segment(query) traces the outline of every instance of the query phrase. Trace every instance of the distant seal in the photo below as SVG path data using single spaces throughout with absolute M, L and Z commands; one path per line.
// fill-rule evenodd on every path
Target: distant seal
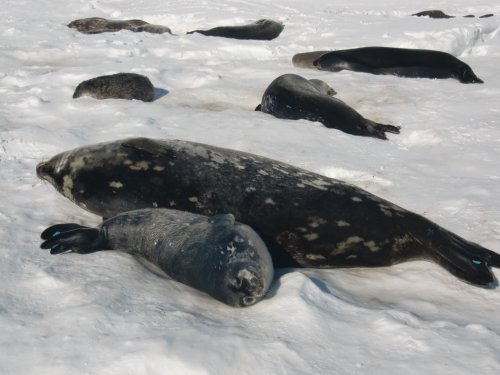
M 106 32 L 114 32 L 122 30 L 127 30 L 135 32 L 146 32 L 159 34 L 166 33 L 171 33 L 170 28 L 160 25 L 149 24 L 148 22 L 139 19 L 127 20 L 110 20 L 97 17 L 88 18 L 75 20 L 69 23 L 67 26 L 86 34 L 94 34 Z
M 207 30 L 195 30 L 186 33 L 188 34 L 199 33 L 208 36 L 214 36 L 238 39 L 269 40 L 277 38 L 284 28 L 282 23 L 267 19 L 261 19 L 251 24 L 236 26 L 223 26 L 217 27 Z
M 322 55 L 312 63 L 317 69 L 336 72 L 346 69 L 354 71 L 375 74 L 389 74 L 403 77 L 422 78 L 453 78 L 458 80 L 462 83 L 484 83 L 474 73 L 468 65 L 450 54 L 440 51 L 420 49 L 411 49 L 384 47 L 364 47 L 360 48 L 332 51 Z
M 111 249 L 123 251 L 146 259 L 159 267 L 173 279 L 207 293 L 218 300 L 235 307 L 242 307 L 252 305 L 263 298 L 272 281 L 273 275 L 273 267 L 271 258 L 265 245 L 257 234 L 249 227 L 235 221 L 234 216 L 230 214 L 221 214 L 210 217 L 169 209 L 144 209 L 123 213 L 105 221 L 96 228 L 92 228 L 71 224 L 60 224 L 47 228 L 41 236 L 44 241 L 40 247 L 51 250 L 51 254 L 57 254 L 71 250 L 80 253 Z
M 441 19 L 455 18 L 455 16 L 451 16 L 444 13 L 443 11 L 439 10 L 425 10 L 427 11 L 422 11 L 411 15 L 414 16 L 420 17 L 424 16 L 430 18 Z
M 153 101 L 155 97 L 154 91 L 154 87 L 150 80 L 145 76 L 133 73 L 117 73 L 119 74 L 108 75 L 96 77 L 82 82 L 77 86 L 73 95 L 74 99 L 83 96 L 89 96 L 98 99 L 106 99 L 111 98 L 132 100 L 133 99 L 149 102 Z
M 476 285 L 491 286 L 495 279 L 489 267 L 500 267 L 500 255 L 456 235 L 421 216 L 399 207 L 364 190 L 341 181 L 323 176 L 277 161 L 243 152 L 184 141 L 132 138 L 86 146 L 64 152 L 37 166 L 38 177 L 50 182 L 60 193 L 83 208 L 100 216 L 109 217 L 138 208 L 168 207 L 210 216 L 221 213 L 232 213 L 237 220 L 251 226 L 262 238 L 270 251 L 275 267 L 364 267 L 387 266 L 413 259 L 432 259 L 461 279 Z
M 373 137 L 381 139 L 387 139 L 386 132 L 399 134 L 399 127 L 391 125 L 380 124 L 365 118 L 341 100 L 331 97 L 333 91 L 325 82 L 318 80 L 308 80 L 298 75 L 292 74 L 286 74 L 277 78 L 268 86 L 263 95 L 261 103 L 256 109 L 282 119 L 303 119 L 320 122 L 327 127 L 337 129 L 350 134 Z

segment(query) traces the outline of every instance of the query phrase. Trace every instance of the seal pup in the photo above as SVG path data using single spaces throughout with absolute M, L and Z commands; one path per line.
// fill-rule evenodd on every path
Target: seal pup
M 73 95 L 73 99 L 83 96 L 89 96 L 98 99 L 106 99 L 111 98 L 132 100 L 133 99 L 149 102 L 153 101 L 155 98 L 154 86 L 146 76 L 133 73 L 117 73 L 119 74 L 108 75 L 96 77 L 82 82 L 77 86 Z
M 258 235 L 249 227 L 235 221 L 234 215 L 228 214 L 220 214 L 210 217 L 176 210 L 156 208 L 137 210 L 123 213 L 107 220 L 95 228 L 91 228 L 74 224 L 60 224 L 49 227 L 40 235 L 44 241 L 41 245 L 41 249 L 51 249 L 51 254 L 58 254 L 68 251 L 83 253 L 111 249 L 123 251 L 145 259 L 158 267 L 173 279 L 206 293 L 218 300 L 234 307 L 250 306 L 263 298 L 273 280 L 273 267 L 271 258 L 265 245 Z
M 166 33 L 172 33 L 170 28 L 160 25 L 149 24 L 148 22 L 139 19 L 127 20 L 110 20 L 97 17 L 88 18 L 75 20 L 69 23 L 67 26 L 86 34 L 94 34 L 106 32 L 114 32 L 122 30 L 127 30 L 135 32 L 146 32 L 159 34 Z
M 282 23 L 267 19 L 261 19 L 251 24 L 236 26 L 223 26 L 217 27 L 207 30 L 194 30 L 186 33 L 188 34 L 199 33 L 208 36 L 214 36 L 238 39 L 268 40 L 272 40 L 278 37 L 284 28 Z
M 210 216 L 221 213 L 232 213 L 238 221 L 251 226 L 262 238 L 270 251 L 275 267 L 314 267 L 318 268 L 387 266 L 413 259 L 426 259 L 435 261 L 459 278 L 475 285 L 492 286 L 496 280 L 489 267 L 500 267 L 500 255 L 477 244 L 467 241 L 421 216 L 347 183 L 320 175 L 277 161 L 243 152 L 185 141 L 132 138 L 81 147 L 59 154 L 37 166 L 37 176 L 49 182 L 63 195 L 84 209 L 106 218 L 129 210 L 152 207 L 167 207 Z
M 368 136 L 381 139 L 387 139 L 385 132 L 398 134 L 400 128 L 392 125 L 380 124 L 365 118 L 352 108 L 342 101 L 331 96 L 335 91 L 324 82 L 320 80 L 308 80 L 298 75 L 292 74 L 285 74 L 275 79 L 264 92 L 261 103 L 256 109 L 282 119 L 303 119 L 320 122 L 326 127 L 340 130 L 346 133 L 362 136 Z
M 337 72 L 345 69 L 364 73 L 394 75 L 402 77 L 421 78 L 453 78 L 458 80 L 462 83 L 484 83 L 474 73 L 468 65 L 450 54 L 440 51 L 420 49 L 412 49 L 385 47 L 364 47 L 352 49 L 332 51 L 322 55 L 312 63 L 317 69 L 322 70 Z

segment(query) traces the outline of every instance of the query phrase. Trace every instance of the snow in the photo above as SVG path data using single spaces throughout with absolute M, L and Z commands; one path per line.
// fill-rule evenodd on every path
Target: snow
M 331 177 L 343 179 L 428 218 L 466 238 L 500 253 L 500 64 L 500 5 L 495 1 L 437 0 L 421 6 L 410 0 L 266 1 L 55 0 L 48 2 L 29 0 L 4 0 L 0 12 L 0 192 L 0 374 L 419 374 L 500 374 L 500 292 L 466 285 L 434 263 L 417 261 L 386 268 L 322 270 L 305 269 L 279 270 L 268 297 L 251 308 L 232 309 L 186 286 L 154 274 L 129 255 L 117 252 L 52 256 L 39 249 L 41 230 L 55 222 L 74 222 L 95 226 L 101 220 L 71 203 L 35 175 L 35 165 L 57 153 L 86 144 L 133 136 L 182 139 L 241 150 L 280 160 Z M 328 73 L 292 67 L 291 58 L 295 53 L 373 45 L 437 49 L 452 53 L 470 65 L 485 85 L 465 85 L 453 80 L 408 79 L 351 72 Z M 253 111 L 268 83 L 285 72 L 324 80 L 338 92 L 337 96 L 374 121 L 402 126 L 401 135 L 390 135 L 389 141 L 352 136 L 311 122 L 284 120 Z M 73 90 L 82 80 L 122 71 L 147 75 L 157 89 L 158 99 L 153 103 L 119 100 L 72 99 Z M 244 41 L 184 34 L 189 30 L 252 22 L 263 17 L 284 22 L 284 32 L 274 41 Z M 137 18 L 170 27 L 176 35 L 121 32 L 86 36 L 66 27 L 71 20 L 88 17 L 123 19 Z M 425 9 L 440 9 L 451 15 L 475 14 L 477 18 L 429 19 L 408 16 Z M 494 13 L 495 17 L 479 19 L 485 13 Z

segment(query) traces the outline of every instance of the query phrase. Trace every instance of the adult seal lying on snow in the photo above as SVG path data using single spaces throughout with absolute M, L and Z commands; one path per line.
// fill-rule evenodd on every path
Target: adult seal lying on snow
M 151 24 L 145 21 L 137 19 L 129 20 L 111 20 L 95 17 L 89 18 L 75 20 L 69 23 L 67 26 L 75 29 L 83 33 L 90 34 L 94 34 L 106 32 L 114 32 L 122 30 L 127 30 L 135 32 L 146 32 L 159 34 L 166 33 L 171 33 L 170 28 L 164 26 Z
M 444 13 L 443 11 L 439 10 L 425 10 L 427 11 L 423 11 L 413 14 L 412 15 L 412 16 L 423 17 L 427 17 L 437 19 L 446 19 L 453 18 L 456 16 L 451 16 Z
M 253 23 L 239 26 L 223 26 L 217 27 L 207 30 L 196 30 L 188 32 L 187 34 L 198 33 L 208 36 L 214 36 L 238 39 L 268 40 L 274 39 L 278 37 L 284 28 L 282 23 L 266 19 L 262 19 Z
M 120 250 L 146 259 L 159 267 L 173 279 L 207 293 L 218 300 L 232 306 L 240 307 L 252 305 L 262 299 L 271 284 L 273 276 L 273 265 L 267 248 L 258 235 L 248 226 L 236 222 L 232 214 L 220 214 L 210 217 L 169 209 L 143 209 L 120 214 L 105 221 L 95 229 L 74 224 L 62 224 L 51 226 L 42 233 L 42 248 L 51 250 L 51 254 L 57 254 L 71 250 L 80 253 L 111 249 Z
M 425 10 L 427 11 L 423 11 L 413 14 L 412 15 L 412 16 L 423 17 L 427 17 L 437 19 L 444 19 L 455 18 L 455 16 L 451 16 L 444 13 L 443 11 L 439 10 Z M 493 16 L 493 14 L 486 14 L 479 17 L 480 18 L 485 18 Z M 474 18 L 475 16 L 476 15 L 469 14 L 462 17 L 467 18 Z
M 50 182 L 58 191 L 81 207 L 104 217 L 111 217 L 121 212 L 150 207 L 169 207 L 210 216 L 219 213 L 233 213 L 237 220 L 250 226 L 262 237 L 270 252 L 275 266 L 330 267 L 363 267 L 386 266 L 412 259 L 432 259 L 461 279 L 477 285 L 489 285 L 495 281 L 489 266 L 500 267 L 500 255 L 456 235 L 428 220 L 354 186 L 276 161 L 246 153 L 185 141 L 132 138 L 82 147 L 59 154 L 37 166 L 38 177 Z
M 84 81 L 77 86 L 72 98 L 78 98 L 82 96 L 89 96 L 98 99 L 105 99 L 112 98 L 133 100 L 131 99 L 141 100 L 146 102 L 150 102 L 154 100 L 154 87 L 149 79 L 145 76 L 133 73 L 119 73 L 117 74 L 101 76 Z
M 340 50 L 324 53 L 311 63 L 318 69 L 336 72 L 346 69 L 359 72 L 394 75 L 403 77 L 422 78 L 454 78 L 463 83 L 484 83 L 474 73 L 468 65 L 450 54 L 440 51 L 420 49 L 411 49 L 384 47 L 364 47 L 354 49 Z
M 350 134 L 386 139 L 385 132 L 399 133 L 399 127 L 391 125 L 380 124 L 365 118 L 342 101 L 331 96 L 334 91 L 324 82 L 320 80 L 308 80 L 298 75 L 292 74 L 285 74 L 275 79 L 264 92 L 261 103 L 256 109 L 279 118 L 288 119 L 303 119 L 320 122 L 328 128 L 334 128 Z

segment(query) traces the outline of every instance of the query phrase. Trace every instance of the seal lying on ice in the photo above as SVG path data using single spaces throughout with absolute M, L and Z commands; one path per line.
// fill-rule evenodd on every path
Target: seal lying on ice
M 82 82 L 77 86 L 73 95 L 74 99 L 84 96 L 89 96 L 98 99 L 107 99 L 112 98 L 133 100 L 134 99 L 149 102 L 153 101 L 155 97 L 154 87 L 150 80 L 145 76 L 133 73 L 117 73 L 119 74 L 108 75 L 96 77 Z
M 230 214 L 220 214 L 210 217 L 169 209 L 143 209 L 123 213 L 105 221 L 95 229 L 74 224 L 60 224 L 49 227 L 40 236 L 45 240 L 40 247 L 51 250 L 51 254 L 57 254 L 71 250 L 78 253 L 85 253 L 93 251 L 111 249 L 119 250 L 142 257 L 158 266 L 173 279 L 205 292 L 218 300 L 235 307 L 242 307 L 251 305 L 263 298 L 272 281 L 273 275 L 272 261 L 265 245 L 257 234 L 249 227 L 235 221 L 234 216 Z
M 384 74 L 416 78 L 453 78 L 458 80 L 462 83 L 483 83 L 466 63 L 447 53 L 440 51 L 421 49 L 412 49 L 385 47 L 364 47 L 352 49 L 339 50 L 323 53 L 312 63 L 317 69 L 336 72 L 346 69 L 354 71 L 375 74 Z
M 387 139 L 385 132 L 399 134 L 400 128 L 396 126 L 377 123 L 364 117 L 341 100 L 331 97 L 336 92 L 324 82 L 316 79 L 308 80 L 298 75 L 292 74 L 286 74 L 274 79 L 264 92 L 260 105 L 256 109 L 282 119 L 303 119 L 320 122 L 327 127 L 337 129 L 347 133 L 362 136 L 368 136 L 381 139 Z
M 150 24 L 145 21 L 136 19 L 130 20 L 110 20 L 97 17 L 88 18 L 75 20 L 69 23 L 67 26 L 86 34 L 94 34 L 106 32 L 114 32 L 122 30 L 127 30 L 135 32 L 146 32 L 159 34 L 166 33 L 171 33 L 171 29 L 165 26 Z
M 214 36 L 238 39 L 268 40 L 274 39 L 278 37 L 284 28 L 282 23 L 266 19 L 262 19 L 253 23 L 245 25 L 235 26 L 221 26 L 206 30 L 196 30 L 188 32 L 187 34 L 199 33 L 208 36 Z
M 456 235 L 421 216 L 406 210 L 359 188 L 335 179 L 329 178 L 274 160 L 242 152 L 185 141 L 132 138 L 86 146 L 64 152 L 37 166 L 38 177 L 50 182 L 60 193 L 83 208 L 106 218 L 134 209 L 156 207 L 169 207 L 209 216 L 221 213 L 232 213 L 237 220 L 252 227 L 264 240 L 277 267 L 294 266 L 327 268 L 336 267 L 366 267 L 385 266 L 413 259 L 427 259 L 435 261 L 459 278 L 473 284 L 489 286 L 496 280 L 489 266 L 500 267 L 500 255 Z

